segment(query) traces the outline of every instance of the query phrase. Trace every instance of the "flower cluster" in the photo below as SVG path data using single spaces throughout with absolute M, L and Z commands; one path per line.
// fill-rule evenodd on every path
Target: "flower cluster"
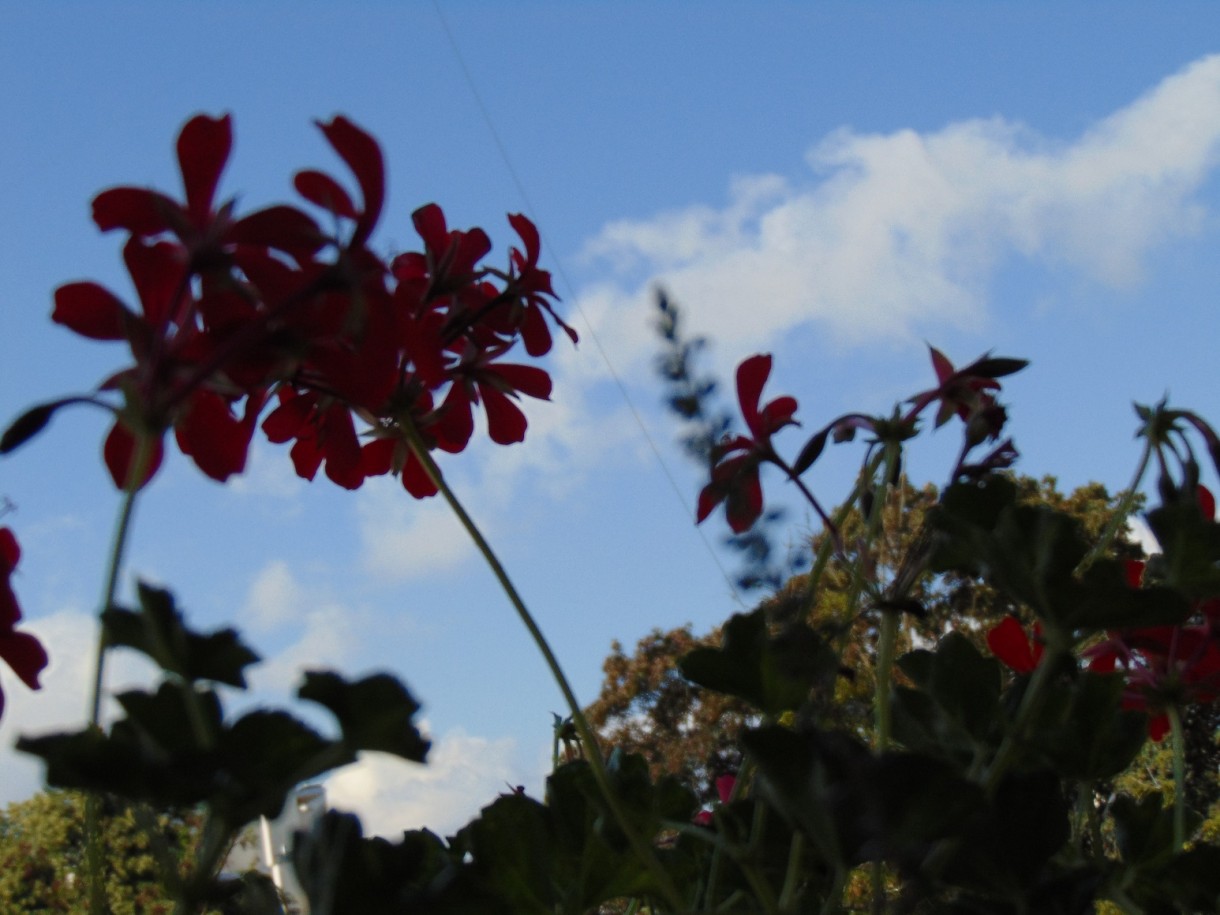
M 1027 361 L 986 355 L 958 370 L 939 350 L 929 347 L 938 386 L 910 397 L 908 409 L 891 417 L 876 417 L 855 413 L 842 415 L 812 436 L 791 466 L 779 457 L 772 445 L 771 436 L 786 426 L 799 424 L 794 418 L 798 403 L 790 396 L 779 397 L 762 406 L 761 394 L 772 368 L 772 356 L 763 354 L 751 356 L 739 365 L 736 378 L 739 406 L 749 434 L 728 436 L 712 449 L 711 481 L 700 491 L 696 521 L 703 522 L 719 504 L 725 503 L 727 521 L 736 535 L 748 531 L 763 513 L 764 501 L 758 470 L 763 463 L 775 464 L 793 481 L 819 458 L 829 437 L 836 442 L 851 441 L 859 430 L 872 433 L 874 446 L 890 440 L 900 442 L 916 434 L 919 418 L 931 404 L 939 404 L 935 425 L 941 426 L 956 414 L 965 425 L 965 442 L 952 478 L 973 477 L 1012 466 L 1018 455 L 1010 439 L 1003 440 L 978 462 L 966 463 L 967 456 L 978 444 L 998 440 L 1008 418 L 994 394 L 1002 388 L 998 379 L 1025 368 Z M 813 508 L 828 522 L 819 504 Z
M 1181 708 L 1193 704 L 1208 704 L 1220 699 L 1220 598 L 1205 598 L 1194 601 L 1190 618 L 1180 625 L 1147 627 L 1109 633 L 1106 640 L 1084 653 L 1090 670 L 1103 673 L 1119 672 L 1125 679 L 1124 707 L 1149 713 L 1149 736 L 1159 742 L 1171 729 L 1167 710 L 1172 707 Z M 1137 588 L 1143 585 L 1148 568 L 1145 562 L 1131 560 L 1126 563 L 1129 586 Z M 1215 499 L 1205 487 L 1197 486 L 1197 498 L 1201 513 L 1208 520 L 1215 518 Z
M 1082 657 L 1085 668 L 1093 673 L 1121 675 L 1124 679 L 1124 708 L 1148 713 L 1148 736 L 1159 743 L 1171 729 L 1168 709 L 1215 702 L 1220 696 L 1220 597 L 1195 600 L 1190 617 L 1182 624 L 1142 627 L 1110 631 L 1103 641 L 1084 650 Z M 1031 674 L 1043 657 L 1041 625 L 1036 624 L 1031 638 L 1016 618 L 1009 616 L 987 633 L 987 642 L 996 658 L 1018 674 Z M 1129 587 L 1143 587 L 1149 564 L 1129 559 L 1124 563 Z M 1205 487 L 1199 486 L 1196 493 L 1200 512 L 1208 520 L 1215 518 L 1215 498 Z
M 172 430 L 178 446 L 207 476 L 220 481 L 242 471 L 258 424 L 273 443 L 289 443 L 296 473 L 312 480 L 321 467 L 333 482 L 353 490 L 371 475 L 396 473 L 413 496 L 429 496 L 436 490 L 419 457 L 423 449 L 462 451 L 473 436 L 475 407 L 485 410 L 490 438 L 501 445 L 522 441 L 528 424 L 516 401 L 520 396 L 548 399 L 552 385 L 545 370 L 510 359 L 519 339 L 531 358 L 550 351 L 552 321 L 574 341 L 577 335 L 554 314 L 550 274 L 539 268 L 540 235 L 525 215 L 508 216 L 520 240 L 503 271 L 480 263 L 492 245 L 483 230 L 451 230 L 438 206 L 426 205 L 412 215 L 424 249 L 384 260 L 368 246 L 386 199 L 382 150 L 371 136 L 342 116 L 317 126 L 355 178 L 356 196 L 326 172 L 299 171 L 293 184 L 304 200 L 325 212 L 331 232 L 297 206 L 277 205 L 238 217 L 234 201 L 217 202 L 216 194 L 232 145 L 231 120 L 200 115 L 187 122 L 176 143 L 186 200 L 180 202 L 154 190 L 118 186 L 96 196 L 92 213 L 98 228 L 129 233 L 122 254 L 140 305 L 135 309 L 95 282 L 63 285 L 56 293 L 53 320 L 88 338 L 127 343 L 132 363 L 100 384 L 99 395 L 45 404 L 17 422 L 0 449 L 11 450 L 39 429 L 59 405 L 86 399 L 113 410 L 115 419 L 102 449 L 109 472 L 119 488 L 143 486 L 162 461 L 164 436 Z M 118 405 L 102 396 L 118 393 Z
M 20 548 L 16 537 L 8 527 L 0 527 L 0 656 L 28 687 L 35 690 L 40 689 L 39 676 L 48 663 L 47 654 L 38 639 L 29 633 L 19 632 L 15 628 L 22 616 L 10 579 L 20 559 Z M 0 690 L 0 714 L 4 708 L 4 695 Z

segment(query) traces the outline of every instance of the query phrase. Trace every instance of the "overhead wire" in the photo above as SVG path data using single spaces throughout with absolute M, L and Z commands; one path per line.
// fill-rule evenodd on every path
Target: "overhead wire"
M 687 518 L 694 520 L 695 514 L 655 440 L 649 431 L 627 388 L 575 294 L 575 289 L 554 249 L 549 243 L 535 208 L 475 81 L 441 7 L 440 0 L 431 1 L 451 51 L 496 149 L 529 216 L 539 228 L 541 241 L 550 251 L 549 259 L 554 263 L 556 273 L 609 375 Z M 701 527 L 692 526 L 709 556 L 727 583 L 736 602 L 743 606 L 747 605 L 736 583 L 724 565 Z

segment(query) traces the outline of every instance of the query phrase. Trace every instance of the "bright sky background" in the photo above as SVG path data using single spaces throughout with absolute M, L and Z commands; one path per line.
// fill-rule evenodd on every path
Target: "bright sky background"
M 179 194 L 173 139 L 191 113 L 234 113 L 237 145 L 221 189 L 247 209 L 291 198 L 291 174 L 308 165 L 341 170 L 311 120 L 344 113 L 379 137 L 389 162 L 390 198 L 377 242 L 387 252 L 417 245 L 408 214 L 430 200 L 442 204 L 453 227 L 484 226 L 506 258 L 508 212 L 527 211 L 544 231 L 544 253 L 583 345 L 555 350 L 553 403 L 529 403 L 530 431 L 524 446 L 473 448 L 442 466 L 493 542 L 565 663 L 582 702 L 594 698 L 612 639 L 631 645 L 655 626 L 709 629 L 738 607 L 690 516 L 700 478 L 680 454 L 652 367 L 652 285 L 663 281 L 711 350 L 722 377 L 751 352 L 776 353 L 769 394 L 795 394 L 808 429 L 850 409 L 880 412 L 932 382 L 925 340 L 963 363 L 990 349 L 1034 362 L 1005 386 L 1024 473 L 1125 487 L 1138 454 L 1131 403 L 1171 399 L 1220 421 L 1214 356 L 1220 343 L 1220 55 L 1220 8 L 1211 3 L 458 3 L 391 2 L 0 3 L 0 239 L 0 423 L 37 401 L 90 389 L 123 360 L 122 348 L 80 340 L 47 319 L 55 286 L 88 277 L 130 296 L 116 236 L 100 236 L 87 216 L 93 194 L 113 184 L 148 184 Z M 259 442 L 246 477 L 222 488 L 175 454 L 139 506 L 129 572 L 173 587 L 197 627 L 237 624 L 267 662 L 255 670 L 256 701 L 285 703 L 305 666 L 399 673 L 422 702 L 435 745 L 430 767 L 370 758 L 330 779 L 330 801 L 363 812 L 372 831 L 456 827 L 510 783 L 540 790 L 559 696 L 506 600 L 440 502 L 413 503 L 394 481 L 372 480 L 356 495 L 295 479 L 285 450 Z M 29 796 L 40 784 L 39 766 L 7 750 L 18 735 L 81 725 L 96 603 L 117 499 L 98 457 L 107 418 L 82 408 L 57 416 L 49 432 L 0 464 L 0 490 L 25 553 L 14 586 L 54 661 L 38 694 L 0 670 L 8 704 L 0 725 L 0 802 Z M 919 443 L 909 468 L 919 482 L 944 479 L 951 442 Z M 829 504 L 846 494 L 856 450 L 808 479 Z M 596 339 L 624 384 L 687 502 L 682 504 L 610 376 Z M 727 530 L 719 515 L 703 527 L 714 545 Z M 120 661 L 112 686 L 141 673 Z M 795 431 L 778 440 L 795 451 L 805 439 Z

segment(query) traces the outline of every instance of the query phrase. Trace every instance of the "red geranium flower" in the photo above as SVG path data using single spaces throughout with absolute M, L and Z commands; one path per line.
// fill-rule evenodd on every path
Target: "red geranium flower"
M 1014 616 L 1008 615 L 999 624 L 987 632 L 987 644 L 995 657 L 1018 674 L 1031 674 L 1040 662 L 1044 652 L 1044 645 L 1041 639 L 1041 624 L 1035 624 L 1032 638 L 1027 634 L 1025 629 Z
M 760 407 L 761 394 L 772 368 L 772 356 L 756 354 L 739 364 L 736 378 L 740 409 L 750 434 L 730 437 L 715 447 L 713 457 L 712 479 L 700 493 L 697 510 L 697 522 L 703 522 L 720 502 L 725 502 L 727 520 L 735 534 L 748 530 L 763 512 L 763 497 L 758 468 L 763 461 L 776 459 L 770 437 L 784 426 L 797 424 L 793 417 L 797 407 L 797 401 L 789 396 L 779 397 Z
M 1110 633 L 1108 639 L 1085 652 L 1089 670 L 1101 673 L 1119 672 L 1126 680 L 1123 707 L 1147 712 L 1150 716 L 1148 727 L 1150 737 L 1157 742 L 1168 733 L 1170 726 L 1165 709 L 1170 706 L 1182 707 L 1194 703 L 1208 704 L 1220 697 L 1220 599 L 1207 598 L 1194 601 L 1190 621 L 1179 625 L 1148 627 Z M 1145 562 L 1129 560 L 1125 565 L 1128 586 L 1135 588 L 1141 587 L 1146 569 Z M 1201 513 L 1209 520 L 1215 517 L 1215 498 L 1205 487 L 1198 485 L 1196 495 Z
M 48 663 L 47 653 L 37 638 L 27 633 L 14 631 L 16 624 L 21 620 L 22 614 L 11 585 L 11 576 L 20 558 L 20 548 L 15 536 L 9 528 L 4 527 L 0 529 L 0 656 L 29 688 L 35 690 L 40 689 L 39 676 Z M 0 714 L 4 708 L 4 695 L 0 690 Z

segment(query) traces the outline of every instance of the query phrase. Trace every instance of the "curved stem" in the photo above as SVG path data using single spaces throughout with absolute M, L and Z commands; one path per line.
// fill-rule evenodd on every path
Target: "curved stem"
M 781 914 L 794 910 L 797 892 L 799 888 L 801 869 L 801 861 L 804 851 L 804 835 L 799 831 L 794 831 L 790 846 L 785 878 L 778 904 Z
M 114 600 L 123 559 L 129 536 L 136 498 L 139 491 L 139 482 L 144 476 L 152 451 L 152 437 L 146 434 L 138 436 L 116 522 L 99 610 L 99 616 L 111 607 Z M 104 678 L 104 662 L 108 645 L 104 631 L 99 631 L 90 706 L 90 725 L 97 728 L 100 724 L 100 711 Z
M 104 586 L 99 609 L 99 623 L 90 709 L 90 727 L 96 729 L 100 727 L 105 658 L 108 647 L 106 633 L 100 622 L 100 616 L 113 604 L 133 516 L 136 497 L 152 454 L 153 438 L 146 433 L 137 436 L 135 450 L 130 464 L 113 536 Z M 88 877 L 90 915 L 104 915 L 107 909 L 103 872 L 103 851 L 101 837 L 101 796 L 92 792 L 86 799 L 85 823 L 86 841 L 86 870 Z
M 1117 535 L 1120 528 L 1129 516 L 1138 494 L 1138 488 L 1147 469 L 1153 450 L 1152 443 L 1150 439 L 1146 444 L 1130 485 L 1124 493 L 1112 516 L 1091 550 L 1081 561 L 1075 570 L 1076 575 L 1082 575 L 1109 547 Z
M 552 649 L 491 546 L 445 481 L 426 444 L 412 423 L 404 421 L 403 429 L 410 447 L 425 469 L 429 477 L 478 548 L 541 654 L 570 711 L 573 723 L 586 749 L 586 760 L 604 799 L 636 854 L 652 875 L 661 893 L 676 911 L 685 907 L 681 896 L 652 849 L 631 824 L 610 781 L 595 735 Z
M 1180 708 L 1170 704 L 1166 711 L 1171 727 L 1174 788 L 1173 828 L 1175 851 L 1182 851 L 1186 841 L 1186 801 L 1185 768 L 1185 735 Z

